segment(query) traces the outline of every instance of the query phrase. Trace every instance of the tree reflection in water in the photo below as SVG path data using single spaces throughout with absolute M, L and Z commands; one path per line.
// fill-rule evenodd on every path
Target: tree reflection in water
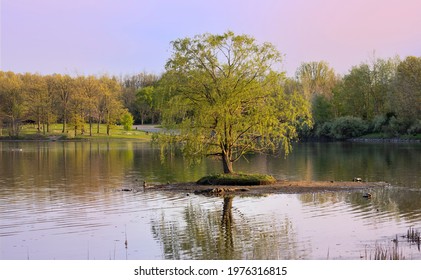
M 154 237 L 161 243 L 163 250 L 163 258 L 168 259 L 284 259 L 297 259 L 305 257 L 305 252 L 298 252 L 299 248 L 295 232 L 291 221 L 287 218 L 281 221 L 275 221 L 269 217 L 263 218 L 257 216 L 247 217 L 240 210 L 233 207 L 234 196 L 224 196 L 223 200 L 222 215 L 219 209 L 205 209 L 199 204 L 190 203 L 183 211 L 182 220 L 169 220 L 169 213 L 162 212 L 160 218 L 152 221 L 152 230 Z

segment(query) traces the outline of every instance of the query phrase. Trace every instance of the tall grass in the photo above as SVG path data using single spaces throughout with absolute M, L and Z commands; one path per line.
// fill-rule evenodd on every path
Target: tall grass
M 398 235 L 391 241 L 394 243 L 387 245 L 381 245 L 377 243 L 375 245 L 374 252 L 372 251 L 368 252 L 366 248 L 364 258 L 366 259 L 373 260 L 371 259 L 378 260 L 401 260 L 406 259 L 403 250 L 399 247 L 399 243 L 403 241 L 412 244 L 416 244 L 418 248 L 418 251 L 420 251 L 421 243 L 421 233 L 417 230 L 412 227 L 410 227 L 407 231 L 406 235 L 400 236 L 402 241 L 399 241 Z

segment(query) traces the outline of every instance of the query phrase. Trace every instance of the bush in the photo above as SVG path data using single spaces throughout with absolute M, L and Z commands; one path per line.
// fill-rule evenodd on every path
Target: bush
M 253 185 L 266 185 L 271 184 L 276 182 L 275 178 L 269 175 L 261 174 L 218 174 L 206 176 L 198 180 L 196 184 L 205 185 L 234 185 L 238 186 Z
M 325 122 L 317 127 L 316 132 L 316 136 L 319 137 L 332 137 L 331 128 L 332 130 L 332 123 L 330 122 Z
M 331 133 L 334 138 L 341 140 L 358 137 L 366 133 L 368 129 L 368 125 L 360 118 L 349 116 L 344 116 L 346 117 L 341 117 L 334 120 L 331 127 Z
M 123 126 L 125 131 L 127 131 L 131 130 L 134 122 L 133 116 L 128 112 L 126 112 L 122 117 L 120 121 Z
M 414 124 L 412 124 L 408 130 L 407 129 L 408 134 L 413 135 L 421 134 L 421 120 L 417 120 Z
M 382 115 L 378 115 L 373 119 L 371 127 L 371 132 L 376 133 L 378 133 L 383 132 L 384 126 L 388 125 L 388 123 L 389 121 L 387 117 Z
M 411 125 L 409 121 L 397 118 L 394 116 L 392 116 L 389 121 L 388 125 L 383 127 L 383 132 L 389 137 L 396 137 L 400 135 L 406 134 Z

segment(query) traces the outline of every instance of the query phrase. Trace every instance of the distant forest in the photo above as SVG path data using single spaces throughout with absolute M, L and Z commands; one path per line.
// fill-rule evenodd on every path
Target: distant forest
M 369 62 L 365 62 L 353 67 L 343 76 L 339 75 L 325 61 L 301 63 L 294 77 L 284 77 L 283 88 L 285 93 L 298 93 L 304 95 L 311 107 L 313 126 L 301 129 L 300 138 L 322 138 L 345 139 L 370 134 L 381 137 L 414 136 L 419 137 L 421 133 L 421 57 L 409 56 L 402 60 L 398 57 L 386 59 L 372 58 Z M 109 127 L 115 124 L 121 124 L 126 119 L 132 119 L 135 124 L 159 124 L 161 119 L 161 108 L 172 105 L 165 101 L 160 84 L 162 76 L 148 73 L 122 76 L 75 76 L 57 74 L 45 75 L 26 73 L 0 72 L 0 135 L 18 136 L 22 126 L 29 123 L 35 126 L 40 134 L 50 134 L 50 125 L 54 123 L 62 123 L 62 133 L 71 130 L 92 135 L 100 130 L 98 124 L 105 124 Z

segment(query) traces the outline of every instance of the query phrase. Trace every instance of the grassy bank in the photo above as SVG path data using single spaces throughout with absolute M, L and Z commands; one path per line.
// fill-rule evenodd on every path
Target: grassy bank
M 89 135 L 89 125 L 85 124 L 85 131 L 82 135 L 79 129 L 75 136 L 75 131 L 70 129 L 66 133 L 62 133 L 62 124 L 54 124 L 50 126 L 50 132 L 48 133 L 39 132 L 35 125 L 27 125 L 23 126 L 18 137 L 9 137 L 6 130 L 4 128 L 2 135 L 0 136 L 0 140 L 73 140 L 99 140 L 122 139 L 128 139 L 144 141 L 150 141 L 152 134 L 138 130 L 133 130 L 125 131 L 122 126 L 117 126 L 119 125 L 112 126 L 110 135 L 107 135 L 106 130 L 106 125 L 102 124 L 100 126 L 99 133 L 97 133 L 97 125 L 93 126 L 92 136 Z
M 198 180 L 197 183 L 201 185 L 229 185 L 233 186 L 233 185 L 237 186 L 258 185 L 266 185 L 271 184 L 276 182 L 275 178 L 269 175 L 261 174 L 218 174 L 206 176 Z

